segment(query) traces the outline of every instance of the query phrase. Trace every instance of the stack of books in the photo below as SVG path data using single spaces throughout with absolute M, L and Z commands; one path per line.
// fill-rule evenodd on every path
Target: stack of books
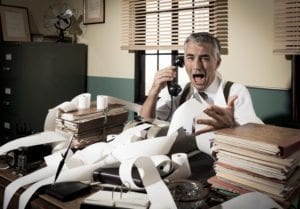
M 119 134 L 123 130 L 125 122 L 128 120 L 128 112 L 123 105 L 119 104 L 109 104 L 107 110 L 97 110 L 95 102 L 91 102 L 91 107 L 87 109 L 83 109 L 69 112 L 65 112 L 59 113 L 56 119 L 56 131 L 60 132 L 64 132 L 73 135 L 74 139 L 73 138 L 72 149 L 81 149 L 85 147 L 90 144 L 101 141 L 105 140 L 107 135 L 112 134 Z
M 244 125 L 233 128 L 228 128 L 217 131 L 213 143 L 213 151 L 217 157 L 214 166 L 216 175 L 207 180 L 213 188 L 238 194 L 242 194 L 252 191 L 256 191 L 264 193 L 268 195 L 280 203 L 284 204 L 288 204 L 299 191 L 300 185 L 300 171 L 299 167 L 300 159 L 300 130 L 270 125 L 256 124 L 249 123 Z

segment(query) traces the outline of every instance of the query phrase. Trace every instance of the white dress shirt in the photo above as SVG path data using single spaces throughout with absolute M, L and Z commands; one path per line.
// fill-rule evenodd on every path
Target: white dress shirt
M 237 95 L 238 97 L 234 104 L 234 116 L 237 123 L 241 125 L 251 122 L 256 123 L 263 123 L 256 115 L 253 107 L 252 100 L 250 94 L 248 90 L 244 85 L 237 83 L 233 83 L 230 89 L 229 96 Z M 205 91 L 208 97 L 208 103 L 212 103 L 219 106 L 224 107 L 226 106 L 225 97 L 223 92 L 226 82 L 221 79 L 221 78 L 217 76 L 213 82 Z M 165 95 L 158 100 L 156 108 L 156 117 L 161 120 L 171 120 L 171 117 L 168 119 L 168 115 L 170 114 L 170 111 L 174 112 L 179 105 L 181 95 L 173 98 L 173 106 L 171 111 L 171 99 L 170 95 Z M 193 97 L 202 103 L 205 102 L 194 87 L 194 94 L 190 96 L 190 98 Z

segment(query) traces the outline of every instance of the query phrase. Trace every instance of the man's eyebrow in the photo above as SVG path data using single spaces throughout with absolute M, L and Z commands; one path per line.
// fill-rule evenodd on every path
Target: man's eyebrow
M 198 56 L 200 57 L 210 57 L 210 55 L 208 54 L 204 54 L 202 55 Z
M 191 57 L 192 56 L 196 56 L 193 54 L 188 53 L 188 54 L 185 55 Z

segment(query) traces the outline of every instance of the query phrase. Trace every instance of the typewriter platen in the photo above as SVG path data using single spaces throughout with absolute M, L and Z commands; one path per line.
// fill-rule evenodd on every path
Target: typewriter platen
M 35 145 L 37 146 L 27 147 L 22 147 L 16 150 L 11 151 L 6 154 L 6 162 L 10 167 L 14 169 L 14 172 L 21 176 L 33 171 L 43 166 L 44 164 L 44 156 L 51 154 L 51 150 L 52 150 L 50 145 Z

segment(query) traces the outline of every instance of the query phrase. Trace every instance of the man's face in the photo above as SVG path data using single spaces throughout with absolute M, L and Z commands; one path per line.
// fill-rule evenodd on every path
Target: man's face
M 218 59 L 214 53 L 214 50 L 212 45 L 208 43 L 199 44 L 192 41 L 185 45 L 184 54 L 184 58 L 185 68 L 191 82 L 195 88 L 199 91 L 203 91 L 212 83 L 215 78 L 217 69 L 221 61 L 222 60 Z

